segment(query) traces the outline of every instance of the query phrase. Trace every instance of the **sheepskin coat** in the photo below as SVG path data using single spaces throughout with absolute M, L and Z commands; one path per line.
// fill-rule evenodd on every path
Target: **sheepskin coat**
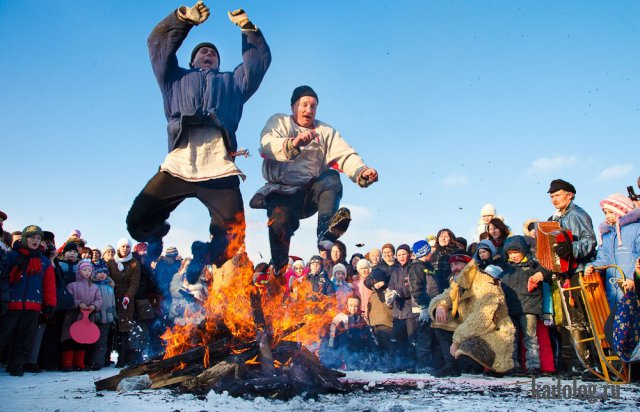
M 471 261 L 456 278 L 452 285 L 441 294 L 432 299 L 429 310 L 432 320 L 432 327 L 445 329 L 454 331 L 452 341 L 459 346 L 455 356 L 465 355 L 470 357 L 482 365 L 492 370 L 500 373 L 505 372 L 513 368 L 513 355 L 515 328 L 509 316 L 504 294 L 497 280 L 479 270 L 475 262 Z M 435 313 L 437 306 L 443 306 L 447 308 L 449 318 L 446 324 L 435 323 Z M 454 317 L 451 312 L 457 300 L 457 312 Z

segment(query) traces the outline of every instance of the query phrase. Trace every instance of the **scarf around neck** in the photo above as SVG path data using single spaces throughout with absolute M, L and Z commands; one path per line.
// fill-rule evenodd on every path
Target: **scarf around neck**
M 39 249 L 33 250 L 24 247 L 22 247 L 16 251 L 19 255 L 17 263 L 10 272 L 9 278 L 9 282 L 13 284 L 19 281 L 22 277 L 23 272 L 29 275 L 34 275 L 40 273 L 42 269 L 41 253 Z
M 115 253 L 114 258 L 117 264 L 119 271 L 124 271 L 124 267 L 123 263 L 130 261 L 132 258 L 132 252 L 131 252 L 126 256 L 122 258 L 121 258 L 118 253 Z

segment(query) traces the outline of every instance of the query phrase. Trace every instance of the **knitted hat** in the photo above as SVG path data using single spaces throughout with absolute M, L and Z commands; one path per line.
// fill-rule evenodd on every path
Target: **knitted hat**
M 43 231 L 43 241 L 47 241 L 53 243 L 55 243 L 55 236 L 52 232 L 48 231 Z
M 104 273 L 108 274 L 108 268 L 106 264 L 102 263 L 97 263 L 99 264 L 94 265 L 94 275 L 96 275 L 99 273 Z
M 549 189 L 547 193 L 554 193 L 560 190 L 563 190 L 576 194 L 576 190 L 574 186 L 570 183 L 564 180 L 560 179 L 554 179 L 550 184 L 550 185 Z
M 322 257 L 318 255 L 314 255 L 309 259 L 309 263 L 318 263 L 322 264 L 323 262 L 323 261 Z
M 94 267 L 90 259 L 82 259 L 78 264 L 76 268 L 76 274 L 79 274 L 83 268 L 88 267 L 90 267 L 92 271 L 92 273 L 93 275 Z
M 506 240 L 503 248 L 505 252 L 513 251 L 517 251 L 526 254 L 531 251 L 524 237 L 519 235 L 515 235 L 508 238 Z
M 499 267 L 495 265 L 488 265 L 483 271 L 494 278 L 498 279 L 501 277 L 503 270 Z
M 483 216 L 489 216 L 487 215 L 495 216 L 496 212 L 495 207 L 491 204 L 485 204 L 482 208 L 480 213 L 482 217 Z
M 139 242 L 134 246 L 133 251 L 140 254 L 140 253 L 145 252 L 146 252 L 148 247 L 146 243 L 144 242 Z
M 405 250 L 408 254 L 411 254 L 412 252 L 411 248 L 406 244 L 402 244 L 400 245 L 399 245 L 396 251 L 396 253 L 401 250 Z
M 466 250 L 460 249 L 459 249 L 449 256 L 449 264 L 458 262 L 465 263 L 469 263 L 472 259 L 472 258 Z
M 120 238 L 122 239 L 118 240 L 116 247 L 119 249 L 120 247 L 124 245 L 129 245 L 131 248 L 131 242 L 129 239 L 125 238 Z
M 76 243 L 72 242 L 67 242 L 64 247 L 63 250 L 63 254 L 69 251 L 74 251 L 78 252 L 78 246 Z
M 39 226 L 35 225 L 30 225 L 26 227 L 25 227 L 22 232 L 22 244 L 26 246 L 26 242 L 27 238 L 33 236 L 38 235 L 42 238 L 44 234 L 42 230 Z
M 346 276 L 347 272 L 346 268 L 343 264 L 339 263 L 335 265 L 334 264 L 332 271 L 332 276 L 336 276 L 334 275 L 338 272 L 343 272 Z
M 305 85 L 295 88 L 294 90 L 291 97 L 291 105 L 295 105 L 293 104 L 299 99 L 304 96 L 308 96 L 313 97 L 318 101 L 319 101 L 318 97 L 316 93 L 310 86 Z
M 431 247 L 427 241 L 425 240 L 419 240 L 413 244 L 412 248 L 416 258 L 421 258 L 428 255 L 431 251 Z
M 165 249 L 165 256 L 171 258 L 178 256 L 178 251 L 176 247 L 174 246 L 170 246 Z
M 81 238 L 81 233 L 78 229 L 73 229 L 69 235 L 70 238 L 73 237 Z
M 365 259 L 361 259 L 357 262 L 356 267 L 356 269 L 359 270 L 367 268 L 371 268 L 371 263 L 369 260 Z
M 619 193 L 615 193 L 602 200 L 600 203 L 601 208 L 608 210 L 612 212 L 619 218 L 625 215 L 635 208 L 635 205 L 632 200 L 628 197 L 624 195 Z
M 219 52 L 216 46 L 213 44 L 209 42 L 203 42 L 198 44 L 197 44 L 192 51 L 189 65 L 192 69 L 194 67 L 193 62 L 196 55 L 199 50 L 200 49 L 204 47 L 208 47 L 214 50 L 217 55 L 218 59 L 218 62 L 220 62 L 220 57 Z
M 104 257 L 104 255 L 107 251 L 111 251 L 111 252 L 115 253 L 115 249 L 114 247 L 110 245 L 106 245 L 104 249 L 103 255 Z
M 302 260 L 297 260 L 292 264 L 292 268 L 299 266 L 303 268 L 306 266 Z

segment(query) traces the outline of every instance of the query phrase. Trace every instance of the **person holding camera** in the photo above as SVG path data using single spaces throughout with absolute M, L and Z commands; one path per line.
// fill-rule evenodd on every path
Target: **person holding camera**
M 234 255 L 244 242 L 245 219 L 243 202 L 239 186 L 244 175 L 235 163 L 235 156 L 239 154 L 236 133 L 242 114 L 243 106 L 259 87 L 271 61 L 271 53 L 262 33 L 249 19 L 242 8 L 228 13 L 230 21 L 241 28 L 243 62 L 231 72 L 220 71 L 220 56 L 215 45 L 207 42 L 198 44 L 191 53 L 190 69 L 178 66 L 177 51 L 193 28 L 207 21 L 212 12 L 201 0 L 192 7 L 181 6 L 154 27 L 147 41 L 152 67 L 162 94 L 168 125 L 168 154 L 159 169 L 134 200 L 126 220 L 129 233 L 136 241 L 148 243 L 147 260 L 149 264 L 157 259 L 162 251 L 162 240 L 170 228 L 167 218 L 185 198 L 197 198 L 208 208 L 211 219 L 209 227 L 211 242 L 196 241 L 192 245 L 193 259 L 185 276 L 191 284 L 197 281 L 204 266 L 211 263 L 220 266 Z
M 316 119 L 318 96 L 311 87 L 304 85 L 294 89 L 290 100 L 292 115 L 279 113 L 270 117 L 262 131 L 260 152 L 263 158 L 263 176 L 267 182 L 252 198 L 250 206 L 256 209 L 266 209 L 269 222 L 269 237 L 272 259 L 277 276 L 284 272 L 287 264 L 291 237 L 298 228 L 302 219 L 318 214 L 317 235 L 317 245 L 320 250 L 330 250 L 334 243 L 346 230 L 350 221 L 350 214 L 348 210 L 339 206 L 342 195 L 342 186 L 338 170 L 342 171 L 355 183 L 364 189 L 378 180 L 378 174 L 375 169 L 367 166 L 359 155 L 333 127 Z

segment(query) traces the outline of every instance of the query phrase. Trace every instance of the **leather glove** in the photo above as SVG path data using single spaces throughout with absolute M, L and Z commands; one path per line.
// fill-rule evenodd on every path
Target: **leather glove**
M 573 256 L 571 244 L 567 242 L 563 242 L 556 244 L 554 247 L 554 251 L 560 258 L 564 260 L 568 260 Z
M 243 9 L 239 9 L 228 12 L 228 16 L 231 22 L 243 29 L 255 29 L 255 26 L 250 21 L 246 13 Z
M 389 289 L 388 288 L 386 292 L 385 290 L 385 302 L 388 306 L 392 305 L 394 301 L 398 294 L 397 291 Z
M 430 314 L 429 316 L 428 308 L 422 308 L 419 315 L 419 321 L 424 323 L 426 322 L 430 322 Z
M 43 317 L 45 321 L 50 319 L 54 316 L 55 310 L 55 306 L 45 305 L 42 310 Z
M 125 310 L 127 309 L 129 302 L 130 304 L 130 299 L 126 296 L 125 296 L 122 301 L 122 305 Z
M 1 316 L 5 315 L 8 311 L 8 303 L 7 301 L 4 301 L 0 302 L 0 316 Z
M 183 20 L 191 23 L 197 26 L 207 20 L 210 15 L 210 11 L 208 7 L 200 0 L 192 7 L 181 6 L 178 10 L 178 17 Z

